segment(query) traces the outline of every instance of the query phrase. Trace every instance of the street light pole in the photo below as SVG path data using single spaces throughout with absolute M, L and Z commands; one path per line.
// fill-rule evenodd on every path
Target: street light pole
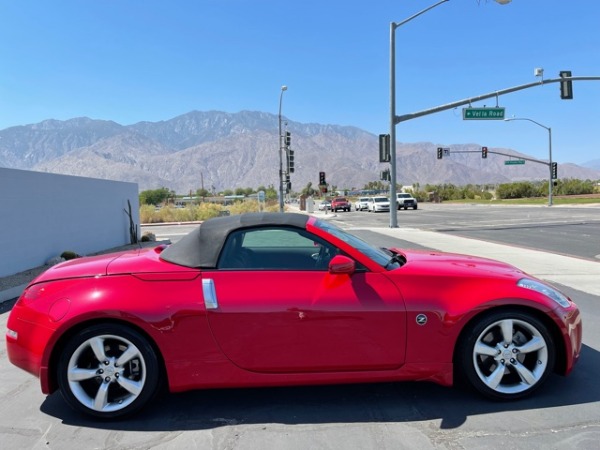
M 391 184 L 390 191 L 390 228 L 398 228 L 397 214 L 396 182 L 397 178 L 396 169 L 397 165 L 396 160 L 396 138 L 395 125 L 399 122 L 396 116 L 396 108 L 395 99 L 396 95 L 395 82 L 395 29 L 401 26 L 432 9 L 450 0 L 441 0 L 436 3 L 406 19 L 399 23 L 390 22 L 390 134 L 390 170 L 391 174 L 390 179 Z M 497 4 L 505 5 L 511 2 L 511 0 L 494 0 Z
M 284 212 L 283 185 L 283 161 L 282 150 L 283 146 L 282 125 L 282 102 L 283 92 L 287 90 L 287 86 L 283 85 L 281 88 L 279 102 L 278 125 L 279 146 L 278 150 L 279 154 L 279 212 Z
M 396 185 L 397 181 L 396 142 L 396 107 L 395 66 L 395 30 L 406 23 L 449 0 L 442 0 L 398 23 L 390 22 L 390 166 L 390 185 L 390 228 L 398 228 L 397 215 L 397 192 Z
M 509 122 L 509 121 L 522 120 L 531 122 L 547 130 L 548 132 L 548 138 L 549 160 L 549 169 L 548 192 L 548 206 L 553 206 L 553 190 L 552 167 L 552 134 L 551 127 L 548 127 L 534 120 L 527 118 L 507 118 L 503 120 Z

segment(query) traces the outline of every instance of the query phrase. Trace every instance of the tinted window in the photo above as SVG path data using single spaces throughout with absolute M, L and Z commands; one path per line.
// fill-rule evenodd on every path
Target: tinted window
M 390 260 L 390 255 L 381 249 L 373 246 L 367 243 L 358 237 L 348 233 L 328 221 L 322 220 L 316 220 L 314 225 L 326 231 L 337 238 L 345 242 L 375 262 L 383 267 L 387 266 Z
M 337 248 L 304 230 L 293 228 L 266 227 L 235 231 L 228 236 L 218 264 L 219 269 L 262 270 L 327 270 L 330 259 L 339 252 Z

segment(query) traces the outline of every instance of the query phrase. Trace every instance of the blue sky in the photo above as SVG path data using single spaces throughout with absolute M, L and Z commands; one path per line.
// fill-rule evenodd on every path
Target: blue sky
M 0 129 L 52 119 L 64 120 L 84 116 L 115 121 L 121 124 L 165 120 L 193 110 L 237 112 L 247 110 L 277 114 L 281 85 L 289 86 L 283 97 L 283 114 L 292 121 L 355 126 L 376 134 L 389 132 L 389 22 L 399 22 L 437 2 L 433 0 L 377 0 L 354 2 L 335 0 L 190 0 L 168 1 L 144 0 L 58 0 L 0 1 Z M 449 0 L 396 30 L 397 115 L 405 114 L 535 81 L 534 68 L 543 67 L 545 78 L 556 78 L 560 70 L 571 70 L 574 76 L 600 76 L 600 3 L 596 0 L 514 0 L 504 7 L 491 0 Z M 574 82 L 574 100 L 560 100 L 558 84 L 550 84 L 499 97 L 499 105 L 506 108 L 506 116 L 526 117 L 552 128 L 554 160 L 581 163 L 600 158 L 600 81 Z M 397 142 L 432 142 L 438 145 L 470 143 L 518 150 L 542 159 L 548 156 L 548 131 L 526 121 L 463 121 L 460 108 L 401 123 L 397 127 Z M 472 106 L 496 106 L 495 98 Z

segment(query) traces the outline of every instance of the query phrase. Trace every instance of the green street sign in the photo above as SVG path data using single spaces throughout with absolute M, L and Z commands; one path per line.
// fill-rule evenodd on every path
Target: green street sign
M 463 120 L 503 120 L 505 117 L 505 108 L 501 107 L 496 107 L 494 108 L 463 108 Z
M 505 163 L 503 164 L 508 165 L 520 165 L 525 164 L 525 160 L 507 160 L 503 162 Z

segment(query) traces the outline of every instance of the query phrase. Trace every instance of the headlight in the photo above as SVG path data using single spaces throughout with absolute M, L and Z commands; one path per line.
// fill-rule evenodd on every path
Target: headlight
M 517 285 L 520 287 L 533 290 L 538 292 L 548 297 L 553 300 L 561 306 L 567 308 L 571 305 L 569 299 L 563 294 L 559 291 L 550 286 L 535 280 L 524 278 L 518 281 Z

